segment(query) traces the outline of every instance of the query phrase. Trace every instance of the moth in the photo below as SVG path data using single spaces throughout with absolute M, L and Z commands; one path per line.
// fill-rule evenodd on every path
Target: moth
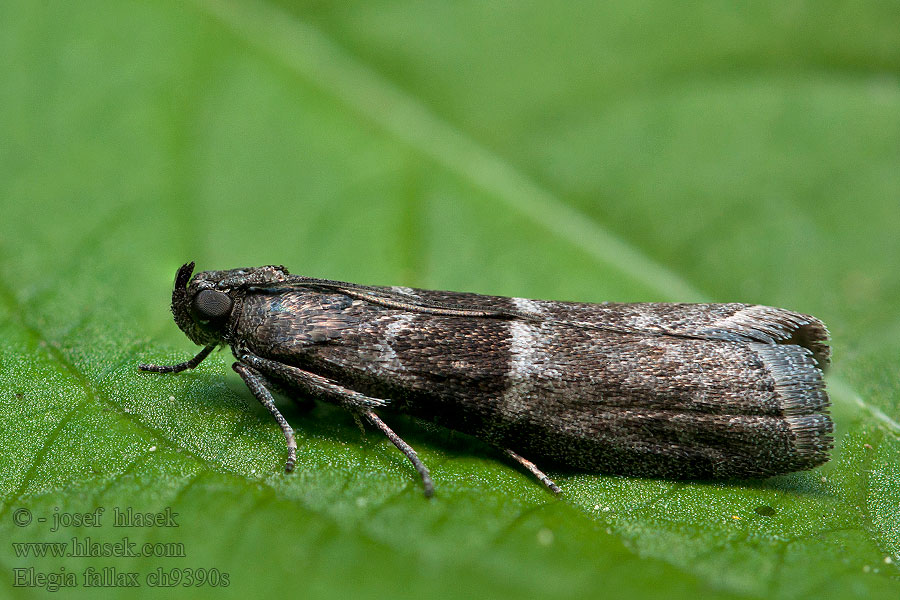
M 276 406 L 272 391 L 341 405 L 382 431 L 409 459 L 421 478 L 426 496 L 433 495 L 433 479 L 415 451 L 384 422 L 378 412 L 402 412 L 479 438 L 503 450 L 556 494 L 561 490 L 530 458 L 570 469 L 634 476 L 679 479 L 761 478 L 815 467 L 828 461 L 833 442 L 823 370 L 829 360 L 828 331 L 817 318 L 783 309 L 749 304 L 617 303 L 589 304 L 357 284 L 292 275 L 282 265 L 193 273 L 193 261 L 177 270 L 171 308 L 178 327 L 203 349 L 191 360 L 171 366 L 140 364 L 140 370 L 173 374 L 199 365 L 217 346 L 228 345 L 237 361 L 231 366 L 280 426 L 287 443 L 286 472 L 295 467 L 297 447 L 293 431 Z

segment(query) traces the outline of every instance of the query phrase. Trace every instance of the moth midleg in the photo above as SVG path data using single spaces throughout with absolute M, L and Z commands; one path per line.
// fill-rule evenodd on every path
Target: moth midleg
M 421 477 L 424 489 L 424 493 L 426 497 L 432 497 L 434 492 L 434 486 L 429 471 L 417 454 L 414 449 L 410 446 L 385 423 L 370 409 L 361 413 L 371 423 L 381 430 L 396 447 L 410 460 L 414 467 Z
M 508 448 L 503 448 L 503 452 L 520 464 L 531 473 L 554 494 L 560 494 L 561 490 L 551 479 L 532 462 L 526 459 Z
M 297 445 L 291 427 L 275 405 L 273 396 L 266 387 L 266 381 L 263 375 L 251 367 L 236 361 L 232 367 L 241 377 L 250 390 L 260 403 L 269 410 L 281 428 L 287 442 L 288 450 L 288 456 L 285 466 L 285 472 L 291 472 L 295 467 Z
M 210 345 L 205 347 L 194 357 L 187 361 L 173 365 L 165 365 L 145 364 L 143 363 L 138 365 L 139 370 L 144 371 L 160 373 L 177 373 L 186 370 L 195 368 L 215 349 L 216 345 Z
M 240 362 L 252 367 L 262 373 L 297 390 L 307 393 L 316 398 L 343 406 L 351 410 L 360 411 L 376 407 L 383 407 L 389 404 L 388 400 L 370 397 L 345 387 L 323 376 L 289 365 L 245 352 L 239 356 Z
M 285 364 L 244 352 L 240 357 L 241 362 L 283 383 L 288 384 L 319 399 L 338 404 L 365 418 L 385 434 L 388 438 L 411 462 L 422 480 L 426 497 L 433 496 L 433 483 L 427 468 L 418 457 L 416 452 L 371 410 L 373 406 L 384 406 L 388 404 L 387 400 L 370 397 L 342 386 L 322 376 Z

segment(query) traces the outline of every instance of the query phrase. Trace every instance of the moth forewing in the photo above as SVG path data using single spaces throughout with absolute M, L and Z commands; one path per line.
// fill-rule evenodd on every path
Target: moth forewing
M 782 309 L 748 304 L 574 303 L 393 287 L 377 287 L 290 275 L 284 266 L 201 272 L 191 278 L 192 262 L 179 270 L 171 304 L 177 323 L 193 341 L 208 347 L 192 360 L 172 367 L 141 365 L 144 370 L 171 372 L 196 366 L 216 344 L 229 344 L 237 360 L 234 367 L 282 427 L 289 449 L 288 467 L 293 467 L 294 435 L 272 400 L 268 388 L 274 386 L 293 396 L 310 397 L 344 406 L 380 429 L 414 463 L 429 496 L 433 487 L 427 469 L 414 451 L 387 426 L 374 410 L 404 412 L 475 436 L 499 447 L 556 492 L 560 489 L 528 459 L 597 472 L 680 479 L 762 477 L 811 468 L 828 461 L 832 428 L 822 370 L 829 360 L 828 332 L 817 318 Z

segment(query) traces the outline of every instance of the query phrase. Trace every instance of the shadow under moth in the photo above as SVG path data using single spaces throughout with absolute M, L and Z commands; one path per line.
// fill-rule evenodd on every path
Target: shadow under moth
M 433 495 L 433 479 L 415 451 L 386 424 L 376 411 L 398 411 L 466 433 L 497 446 L 557 494 L 560 488 L 529 459 L 580 470 L 635 476 L 680 479 L 760 478 L 813 468 L 828 461 L 833 442 L 822 370 L 829 360 L 828 331 L 817 318 L 778 308 L 749 304 L 619 303 L 594 304 L 501 297 L 456 292 L 372 286 L 292 275 L 280 266 L 200 272 L 192 277 L 194 262 L 178 269 L 172 296 L 172 312 L 179 328 L 202 349 L 193 359 L 171 366 L 140 364 L 140 370 L 171 374 L 195 367 L 219 345 L 229 345 L 236 359 L 232 367 L 281 427 L 289 448 L 285 471 L 294 469 L 297 447 L 293 431 L 276 406 L 271 391 L 341 405 L 382 431 L 411 461 L 422 480 L 426 496 Z

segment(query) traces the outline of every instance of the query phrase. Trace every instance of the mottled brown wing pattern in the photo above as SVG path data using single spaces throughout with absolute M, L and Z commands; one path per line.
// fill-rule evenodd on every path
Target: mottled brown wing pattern
M 789 342 L 796 337 L 795 328 L 816 328 L 817 320 L 785 310 L 741 304 L 709 305 L 592 305 L 397 288 L 368 288 L 365 293 L 423 303 L 424 311 L 439 305 L 532 315 L 530 320 L 439 315 L 390 308 L 359 299 L 321 301 L 321 292 L 297 290 L 265 296 L 270 305 L 253 308 L 252 314 L 262 315 L 261 340 L 285 339 L 284 346 L 256 347 L 258 352 L 343 381 L 354 390 L 391 400 L 391 408 L 441 423 L 527 455 L 585 469 L 671 477 L 720 477 L 759 476 L 811 467 L 827 459 L 831 422 L 822 412 L 829 402 L 812 352 Z M 332 323 L 333 328 L 321 333 L 322 343 L 309 343 L 306 331 L 314 324 Z M 272 316 L 285 304 L 292 307 L 284 321 Z

